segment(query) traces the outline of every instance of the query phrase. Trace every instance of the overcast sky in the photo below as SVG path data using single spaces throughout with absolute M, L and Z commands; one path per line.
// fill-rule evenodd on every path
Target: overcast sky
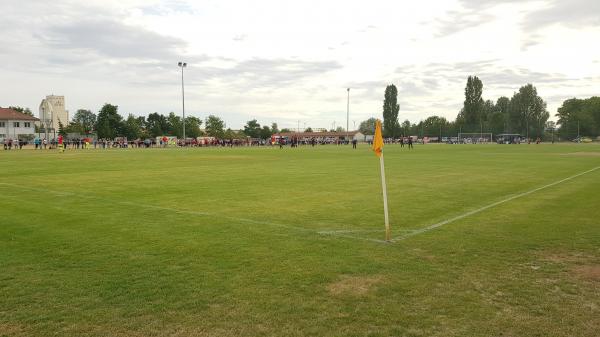
M 180 0 L 153 1 L 149 0 L 0 0 L 0 72 L 2 79 L 0 106 L 16 105 L 30 107 L 36 114 L 41 99 L 50 94 L 65 95 L 67 110 L 88 109 L 97 112 L 105 102 L 118 105 L 121 115 L 181 112 L 181 74 L 176 62 L 186 60 L 186 113 L 203 119 L 209 114 L 219 115 L 231 128 L 240 128 L 248 119 L 257 119 L 261 123 L 277 122 L 282 127 L 310 126 L 327 127 L 346 125 L 346 88 L 350 87 L 350 127 L 371 116 L 380 117 L 385 85 L 393 83 L 399 88 L 400 119 L 415 122 L 435 114 L 454 120 L 462 105 L 467 75 L 477 75 L 483 80 L 485 100 L 510 95 L 522 85 L 532 83 L 547 102 L 552 117 L 564 99 L 600 95 L 600 1 L 596 0 L 519 0 L 422 0 L 418 1 L 258 0 L 249 1 L 215 0 L 192 1 Z

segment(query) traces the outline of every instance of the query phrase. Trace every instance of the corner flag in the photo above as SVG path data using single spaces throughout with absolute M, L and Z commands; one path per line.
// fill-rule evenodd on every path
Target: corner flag
M 386 184 L 384 164 L 383 149 L 384 144 L 382 134 L 381 126 L 381 122 L 377 119 L 376 125 L 372 148 L 376 155 L 380 160 L 380 168 L 382 184 L 383 197 L 384 207 L 385 229 L 386 231 L 385 240 L 390 242 L 391 236 L 389 221 L 388 208 L 387 201 L 387 189 Z
M 381 123 L 378 119 L 376 122 L 375 133 L 373 141 L 372 148 L 375 153 L 379 158 L 382 154 L 382 150 L 384 145 L 382 136 Z

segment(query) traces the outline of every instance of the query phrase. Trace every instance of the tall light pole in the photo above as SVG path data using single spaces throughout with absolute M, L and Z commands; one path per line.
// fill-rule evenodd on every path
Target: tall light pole
M 526 120 L 526 131 L 527 141 L 529 144 L 529 122 L 530 106 L 527 107 Z
M 182 108 L 183 122 L 182 120 L 183 128 L 183 146 L 187 145 L 186 144 L 185 120 L 185 106 L 184 85 L 184 69 L 187 65 L 187 63 L 185 62 L 178 62 L 178 65 L 181 69 L 181 74 L 182 94 Z
M 349 132 L 349 96 L 350 88 L 347 88 L 347 123 L 346 132 Z

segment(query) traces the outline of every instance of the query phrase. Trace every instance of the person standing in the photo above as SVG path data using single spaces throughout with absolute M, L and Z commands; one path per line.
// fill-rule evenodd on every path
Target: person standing
M 59 134 L 58 139 L 58 148 L 60 152 L 64 152 L 63 136 Z
M 352 145 L 353 149 L 357 149 L 357 140 L 355 139 L 352 140 Z
M 400 139 L 400 145 L 402 149 L 404 146 L 404 138 L 403 135 Z
M 412 137 L 409 136 L 408 139 L 408 147 L 409 149 L 413 149 L 413 142 Z

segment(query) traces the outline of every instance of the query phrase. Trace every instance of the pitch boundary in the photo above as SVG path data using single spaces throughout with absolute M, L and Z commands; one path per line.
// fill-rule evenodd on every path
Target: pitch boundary
M 481 212 L 494 207 L 519 198 L 562 183 L 592 172 L 600 169 L 600 166 L 591 169 L 554 182 L 528 191 L 517 194 L 504 199 L 482 207 L 451 218 L 414 231 L 410 233 L 393 238 L 392 238 L 391 242 L 397 242 L 420 234 L 425 233 L 448 224 Z
M 102 197 L 65 191 L 59 191 L 25 186 L 2 182 L 0 184 L 24 190 L 36 191 L 46 193 L 50 193 L 61 196 L 76 196 L 82 198 L 112 202 L 124 205 L 142 207 L 150 209 L 169 211 L 180 214 L 186 214 L 200 216 L 216 216 L 235 221 L 255 224 L 259 224 L 316 234 L 320 236 L 328 236 L 380 243 L 393 243 L 404 240 L 417 235 L 422 234 L 456 221 L 484 211 L 494 207 L 522 197 L 554 186 L 600 169 L 600 165 L 591 169 L 534 189 L 520 193 L 482 207 L 425 227 L 417 229 L 400 229 L 395 231 L 404 231 L 408 233 L 393 238 L 389 241 L 382 240 L 353 235 L 353 233 L 384 232 L 383 228 L 379 230 L 371 229 L 350 229 L 338 230 L 312 229 L 290 225 L 260 220 L 256 220 L 200 211 L 178 209 L 169 207 L 160 206 L 123 201 L 110 200 Z

